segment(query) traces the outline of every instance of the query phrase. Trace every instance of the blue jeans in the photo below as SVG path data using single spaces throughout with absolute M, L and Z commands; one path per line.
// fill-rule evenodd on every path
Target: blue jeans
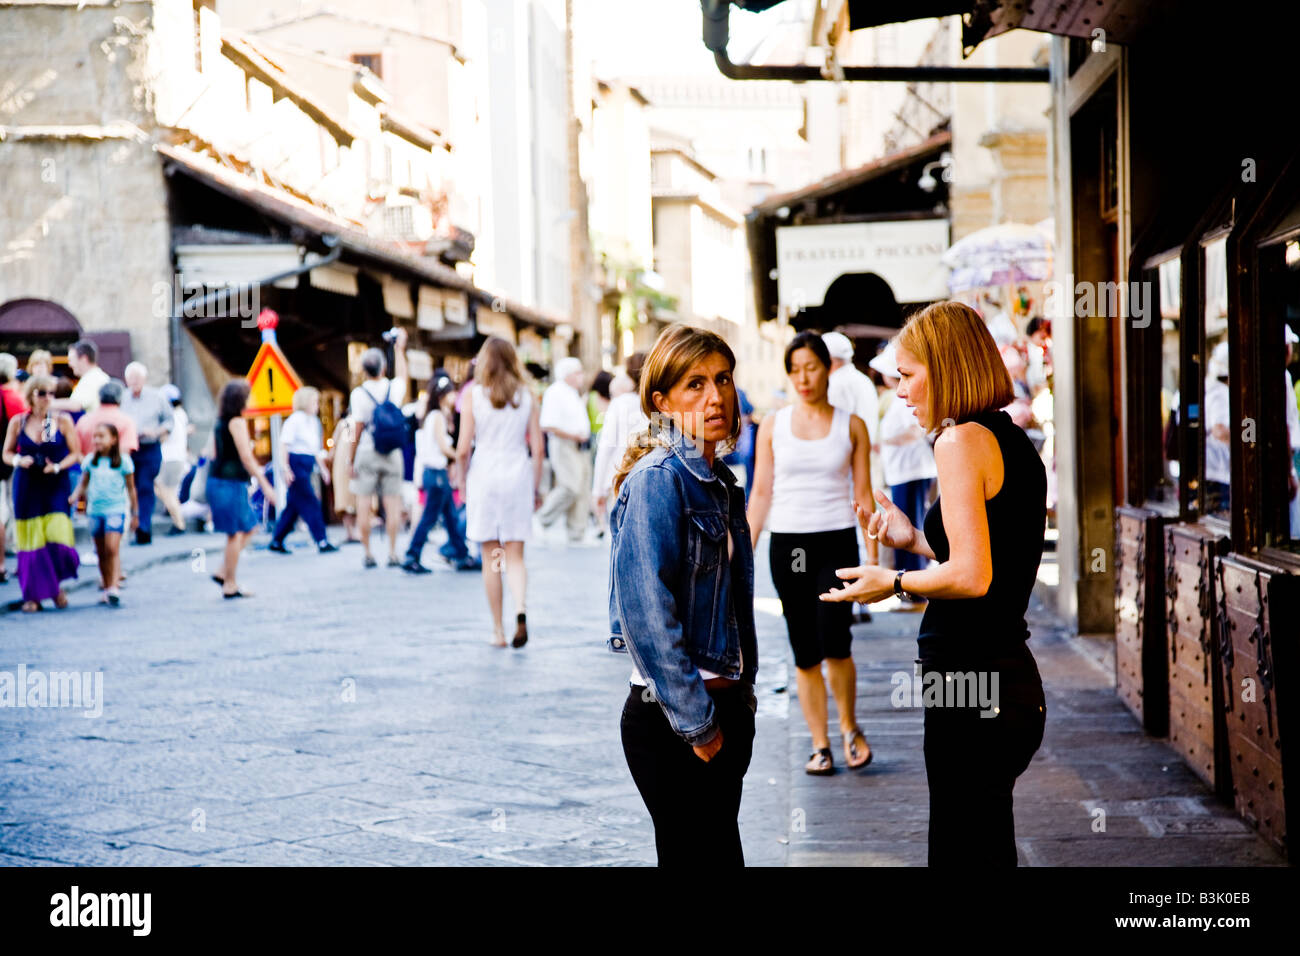
M 154 486 L 163 462 L 159 442 L 141 443 L 139 449 L 132 454 L 135 472 L 134 477 L 139 507 L 138 530 L 146 535 L 151 533 L 152 519 L 156 499 Z
M 932 479 L 918 479 L 891 486 L 891 496 L 894 503 L 905 514 L 915 527 L 921 528 L 924 522 L 925 506 Z M 895 570 L 922 570 L 928 562 L 922 556 L 901 550 L 895 550 Z
M 320 502 L 315 494 L 311 481 L 316 464 L 315 456 L 295 453 L 289 455 L 289 463 L 294 479 L 288 486 L 286 505 L 278 520 L 273 533 L 273 541 L 280 545 L 293 529 L 300 516 L 307 526 L 314 542 L 319 545 L 327 541 L 326 530 Z
M 440 518 L 448 532 L 449 559 L 453 561 L 468 560 L 469 556 L 462 530 L 456 514 L 452 499 L 452 490 L 446 470 L 425 467 L 422 485 L 426 493 L 426 502 L 420 519 L 413 533 L 406 555 L 408 560 L 419 561 L 428 536 Z

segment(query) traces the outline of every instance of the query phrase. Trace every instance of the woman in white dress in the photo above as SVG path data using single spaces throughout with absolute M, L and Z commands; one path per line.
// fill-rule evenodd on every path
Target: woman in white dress
M 544 456 L 538 406 L 526 386 L 515 349 L 506 339 L 489 337 L 478 354 L 473 385 L 463 411 L 456 456 L 465 475 L 466 537 L 480 544 L 484 585 L 494 624 L 493 646 L 506 647 L 502 615 L 503 592 L 502 565 L 516 606 L 517 627 L 512 643 L 517 649 L 527 642 L 524 544 L 531 532 L 533 511 L 541 504 L 539 489 Z

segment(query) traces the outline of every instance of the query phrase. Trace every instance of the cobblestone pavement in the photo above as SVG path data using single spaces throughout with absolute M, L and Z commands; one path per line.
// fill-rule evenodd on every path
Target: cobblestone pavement
M 530 643 L 521 650 L 491 648 L 480 575 L 446 570 L 414 579 L 394 569 L 362 570 L 359 547 L 318 556 L 298 534 L 299 553 L 287 557 L 252 548 L 242 564 L 241 582 L 257 593 L 247 601 L 223 601 L 207 574 L 220 562 L 221 537 L 195 535 L 124 550 L 129 578 L 118 610 L 95 605 L 94 568 L 84 568 L 68 611 L 0 615 L 0 671 L 102 671 L 103 716 L 88 720 L 80 709 L 0 709 L 0 863 L 12 865 L 645 865 L 654 863 L 653 830 L 623 761 L 617 726 L 630 662 L 604 649 L 607 548 L 535 543 L 528 548 Z M 1022 863 L 1032 865 L 1281 864 L 1279 855 L 1208 792 L 1164 742 L 1147 739 L 1113 694 L 1113 669 L 1038 609 L 1032 646 L 1047 684 L 1049 719 L 1044 745 L 1016 787 L 1017 829 Z M 760 546 L 756 586 L 760 655 L 758 731 L 740 815 L 746 858 L 751 865 L 924 865 L 928 807 L 918 710 L 893 708 L 891 674 L 910 671 L 919 614 L 881 613 L 855 630 L 860 722 L 876 752 L 868 770 L 846 771 L 838 732 L 831 737 L 839 770 L 833 778 L 811 778 L 801 771 L 812 745 L 793 694 L 793 665 L 767 568 L 765 539 Z M 12 584 L 0 587 L 0 603 L 17 598 Z M 1098 808 L 1105 811 L 1106 832 L 1093 831 Z
M 124 550 L 128 576 L 120 609 L 97 606 L 94 568 L 84 568 L 67 610 L 0 614 L 0 671 L 102 671 L 103 716 L 88 720 L 81 709 L 0 709 L 0 862 L 11 864 L 162 865 L 212 864 L 344 865 L 654 864 L 653 829 L 623 760 L 618 725 L 630 663 L 605 649 L 607 548 L 528 547 L 530 643 L 520 650 L 492 648 L 480 574 L 447 570 L 416 578 L 386 567 L 363 572 L 359 546 L 322 556 L 305 547 L 289 557 L 251 548 L 241 563 L 240 581 L 255 597 L 225 602 L 208 574 L 220 564 L 221 537 L 194 535 Z M 782 865 L 787 851 L 786 701 L 770 682 L 782 672 L 774 665 L 764 676 L 756 753 L 746 784 L 742 822 L 749 863 Z M 759 654 L 774 659 L 784 654 L 785 635 L 768 627 Z M 18 597 L 13 583 L 0 590 L 0 602 Z M 430 541 L 425 563 L 436 560 L 436 541 Z

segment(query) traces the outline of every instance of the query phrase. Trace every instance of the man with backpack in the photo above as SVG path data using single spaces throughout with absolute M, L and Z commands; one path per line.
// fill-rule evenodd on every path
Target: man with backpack
M 398 328 L 387 334 L 394 346 L 394 378 L 386 379 L 387 362 L 383 351 L 377 348 L 368 349 L 362 356 L 361 366 L 366 379 L 351 392 L 349 409 L 359 434 L 353 444 L 352 491 L 357 500 L 357 523 L 365 554 L 363 566 L 370 569 L 377 565 L 370 548 L 371 525 L 374 497 L 382 497 L 389 548 L 388 567 L 400 567 L 402 562 L 397 553 L 397 542 L 402 516 L 403 448 L 407 435 L 407 427 L 401 408 L 406 399 L 408 372 L 405 351 L 407 332 Z

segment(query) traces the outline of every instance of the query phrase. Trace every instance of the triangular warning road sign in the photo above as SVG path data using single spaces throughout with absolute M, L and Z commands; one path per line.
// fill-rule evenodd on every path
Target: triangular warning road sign
M 277 346 L 273 343 L 263 342 L 246 377 L 251 387 L 249 399 L 244 411 L 244 415 L 263 415 L 286 414 L 292 411 L 293 394 L 301 387 L 301 381 Z

